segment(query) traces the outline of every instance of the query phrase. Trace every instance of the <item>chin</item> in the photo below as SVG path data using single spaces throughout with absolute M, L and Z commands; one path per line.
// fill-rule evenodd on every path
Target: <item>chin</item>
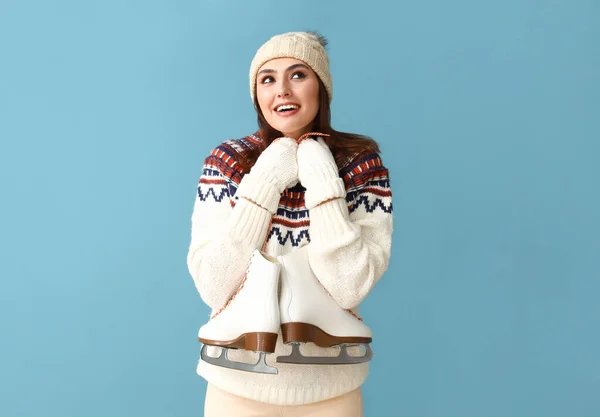
M 283 133 L 284 132 L 297 132 L 302 130 L 302 128 L 300 127 L 296 127 L 282 126 L 275 129 Z
M 309 128 L 310 128 L 311 124 L 310 123 L 302 124 L 284 124 L 278 123 L 280 124 L 270 125 L 280 132 L 297 132 L 304 131 Z

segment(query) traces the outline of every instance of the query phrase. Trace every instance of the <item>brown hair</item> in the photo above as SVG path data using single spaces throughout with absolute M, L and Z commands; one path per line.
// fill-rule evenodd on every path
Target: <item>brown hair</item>
M 359 153 L 367 152 L 380 152 L 377 142 L 368 136 L 337 131 L 331 127 L 331 114 L 328 95 L 324 85 L 319 78 L 319 110 L 314 120 L 310 131 L 323 133 L 330 135 L 323 138 L 334 156 L 339 168 L 341 168 L 343 163 L 349 158 Z M 263 141 L 262 146 L 249 149 L 242 153 L 242 157 L 239 162 L 244 172 L 248 172 L 252 167 L 262 152 L 275 139 L 284 135 L 269 125 L 265 118 L 255 96 L 254 103 L 255 109 L 257 113 L 259 130 L 257 134 Z

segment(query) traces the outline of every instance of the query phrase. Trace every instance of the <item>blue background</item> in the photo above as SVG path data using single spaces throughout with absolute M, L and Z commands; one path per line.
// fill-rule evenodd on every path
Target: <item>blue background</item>
M 256 49 L 273 34 L 294 30 L 318 29 L 329 38 L 334 84 L 333 125 L 338 129 L 371 135 L 382 144 L 384 161 L 391 171 L 395 208 L 395 230 L 391 268 L 363 305 L 362 314 L 375 333 L 373 370 L 364 388 L 366 416 L 457 417 L 600 416 L 600 243 L 600 2 L 512 0 L 500 2 L 426 0 L 421 2 L 275 1 L 0 1 L 0 224 L 0 415 L 4 417 L 135 416 L 202 416 L 205 382 L 194 373 L 199 350 L 195 332 L 208 316 L 185 266 L 193 201 L 204 156 L 221 141 L 253 132 L 257 123 L 248 93 L 247 70 Z

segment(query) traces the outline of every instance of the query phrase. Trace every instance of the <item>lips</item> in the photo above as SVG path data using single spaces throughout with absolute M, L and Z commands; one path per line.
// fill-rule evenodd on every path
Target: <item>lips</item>
M 299 112 L 300 106 L 300 105 L 290 102 L 286 102 L 288 103 L 283 103 L 279 104 L 274 108 L 274 112 L 277 116 L 284 117 L 291 117 L 295 115 Z
M 286 103 L 281 103 L 274 107 L 274 111 L 278 113 L 285 113 L 292 112 L 299 109 L 300 105 L 297 104 L 292 102 L 288 102 Z
M 293 116 L 299 112 L 299 111 L 297 108 L 296 110 L 292 110 L 281 112 L 276 112 L 276 115 L 280 117 L 289 117 Z

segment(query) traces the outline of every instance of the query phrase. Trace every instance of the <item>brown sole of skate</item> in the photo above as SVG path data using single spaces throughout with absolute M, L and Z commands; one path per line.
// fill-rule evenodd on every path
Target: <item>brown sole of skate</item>
M 233 340 L 227 341 L 221 341 L 199 338 L 198 339 L 202 344 L 236 349 L 242 349 L 252 351 L 256 351 L 270 353 L 274 353 L 277 339 L 277 333 L 259 332 L 254 332 L 252 333 L 246 333 Z
M 306 323 L 294 322 L 296 323 L 286 323 L 281 325 L 283 340 L 284 344 L 299 342 L 311 342 L 320 347 L 328 348 L 336 345 L 347 344 L 368 344 L 372 342 L 372 338 L 366 337 L 339 337 L 328 334 L 316 326 Z

